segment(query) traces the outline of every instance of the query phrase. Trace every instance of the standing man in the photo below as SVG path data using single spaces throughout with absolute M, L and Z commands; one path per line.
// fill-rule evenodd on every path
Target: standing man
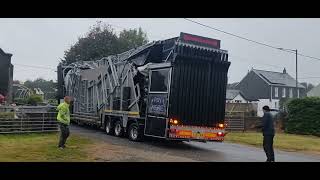
M 61 149 L 64 149 L 66 141 L 69 136 L 70 132 L 69 133 L 70 117 L 70 112 L 69 108 L 71 101 L 71 97 L 67 96 L 65 97 L 64 98 L 64 102 L 62 103 L 57 107 L 58 113 L 57 117 L 58 123 L 60 130 L 60 136 L 59 143 L 58 147 Z
M 275 161 L 274 154 L 273 143 L 273 139 L 275 135 L 275 131 L 274 126 L 272 115 L 271 115 L 269 106 L 264 106 L 263 109 L 264 115 L 262 118 L 262 125 L 261 125 L 257 127 L 262 128 L 263 136 L 263 147 L 267 157 L 267 161 L 265 162 L 273 162 Z

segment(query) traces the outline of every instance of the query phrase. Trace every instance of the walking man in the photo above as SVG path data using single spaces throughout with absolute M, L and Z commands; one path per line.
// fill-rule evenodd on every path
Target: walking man
M 272 115 L 271 115 L 269 106 L 265 106 L 263 107 L 264 115 L 262 118 L 262 125 L 258 126 L 258 127 L 262 128 L 263 136 L 263 147 L 267 157 L 267 161 L 265 162 L 273 162 L 275 161 L 274 154 L 273 143 L 273 139 L 275 135 L 275 133 L 273 121 Z
M 62 103 L 57 107 L 58 113 L 57 117 L 58 123 L 60 130 L 60 136 L 59 143 L 58 147 L 61 149 L 64 149 L 66 141 L 69 136 L 70 132 L 69 133 L 70 117 L 70 112 L 69 108 L 71 100 L 71 97 L 67 96 L 64 98 L 64 102 Z

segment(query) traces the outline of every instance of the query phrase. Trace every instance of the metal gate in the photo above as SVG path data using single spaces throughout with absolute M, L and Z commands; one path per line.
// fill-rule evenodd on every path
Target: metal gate
M 245 112 L 243 111 L 234 111 L 232 112 L 226 112 L 225 118 L 225 122 L 227 125 L 226 130 L 231 131 L 245 131 L 245 122 L 244 118 L 245 116 Z
M 56 121 L 57 112 L 48 110 L 48 107 L 37 107 L 9 107 L 1 108 L 1 112 L 9 116 L 0 118 L 0 134 L 15 133 L 21 133 L 42 132 L 53 132 L 58 131 L 57 120 Z

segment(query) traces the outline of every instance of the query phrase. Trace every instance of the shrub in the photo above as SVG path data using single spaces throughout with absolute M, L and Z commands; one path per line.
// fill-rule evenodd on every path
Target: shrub
M 55 99 L 49 99 L 48 102 L 49 104 L 54 105 L 58 105 L 58 101 Z
M 14 102 L 18 105 L 23 105 L 27 104 L 27 99 L 20 98 L 16 98 L 15 100 L 14 98 Z
M 32 95 L 27 99 L 27 103 L 31 105 L 35 105 L 34 106 L 38 104 L 38 103 L 42 103 L 43 101 L 42 97 L 38 95 Z
M 300 134 L 313 135 L 320 136 L 320 98 L 316 97 L 305 97 L 307 98 L 298 99 L 294 99 L 289 102 L 287 108 L 288 106 L 288 119 L 286 123 L 286 125 L 285 132 L 290 133 Z

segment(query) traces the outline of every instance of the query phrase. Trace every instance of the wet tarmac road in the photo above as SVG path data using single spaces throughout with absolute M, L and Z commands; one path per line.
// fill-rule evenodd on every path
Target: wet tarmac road
M 86 127 L 82 127 L 75 125 L 71 125 L 71 133 L 83 135 L 90 138 L 99 140 L 106 143 L 121 146 L 124 148 L 129 147 L 135 149 L 142 150 L 148 152 L 154 152 L 172 156 L 187 158 L 191 161 L 198 161 L 221 162 L 264 162 L 266 158 L 264 153 L 262 149 L 249 146 L 223 142 L 224 143 L 207 142 L 209 143 L 193 142 L 188 142 L 178 143 L 163 141 L 154 140 L 150 139 L 143 142 L 134 142 L 130 141 L 126 138 L 120 138 L 112 136 L 107 135 L 102 131 L 95 129 Z M 288 152 L 275 150 L 275 155 L 276 161 L 281 162 L 320 162 L 320 156 L 316 155 L 303 154 L 303 153 Z

